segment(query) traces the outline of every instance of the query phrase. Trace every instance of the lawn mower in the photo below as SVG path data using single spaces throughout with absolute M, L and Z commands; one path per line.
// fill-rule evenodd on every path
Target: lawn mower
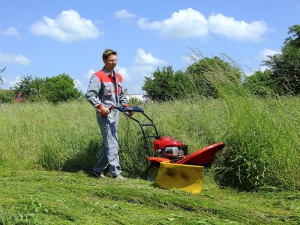
M 145 149 L 148 155 L 147 159 L 150 163 L 146 171 L 147 179 L 151 182 L 155 182 L 160 187 L 167 189 L 172 189 L 174 188 L 184 190 L 195 194 L 200 192 L 202 188 L 203 178 L 203 172 L 205 167 L 209 167 L 212 164 L 215 154 L 224 147 L 224 142 L 219 142 L 205 147 L 189 155 L 188 152 L 188 146 L 184 144 L 179 140 L 174 139 L 172 136 L 159 136 L 156 126 L 151 118 L 144 112 L 142 108 L 129 106 L 131 107 L 110 107 L 120 111 L 126 116 L 139 124 L 145 141 Z M 142 123 L 131 114 L 131 112 L 142 114 L 146 119 L 147 123 Z M 154 138 L 153 144 L 154 150 L 158 156 L 151 156 L 149 146 L 149 139 Z M 145 131 L 145 127 L 152 127 L 154 130 L 154 134 L 148 135 Z

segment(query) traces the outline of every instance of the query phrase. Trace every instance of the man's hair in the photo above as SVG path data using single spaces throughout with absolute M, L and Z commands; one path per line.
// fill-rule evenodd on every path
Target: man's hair
M 106 60 L 107 60 L 110 55 L 117 55 L 117 52 L 113 50 L 109 49 L 105 49 L 105 51 L 103 53 L 102 58 Z

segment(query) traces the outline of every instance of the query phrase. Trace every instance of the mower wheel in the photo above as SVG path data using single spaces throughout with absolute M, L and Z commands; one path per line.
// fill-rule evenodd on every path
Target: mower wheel
M 146 171 L 148 181 L 153 182 L 155 182 L 156 178 L 157 177 L 160 166 L 160 164 L 158 163 L 151 163 L 147 169 L 147 173 Z

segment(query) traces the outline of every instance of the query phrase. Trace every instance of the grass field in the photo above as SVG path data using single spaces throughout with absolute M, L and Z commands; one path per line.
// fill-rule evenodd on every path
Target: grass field
M 0 172 L 1 203 L 0 210 L 0 224 L 138 224 L 242 224 L 300 224 L 300 193 L 296 191 L 272 192 L 238 192 L 231 189 L 222 189 L 209 180 L 205 179 L 201 194 L 193 196 L 181 191 L 171 190 L 163 190 L 144 180 L 138 179 L 128 179 L 124 181 L 109 178 L 97 179 L 80 172 L 74 173 L 54 171 L 32 170 L 14 170 L 2 168 Z
M 46 103 L 24 104 L 5 104 L 0 106 L 0 136 L 0 224 L 300 224 L 300 178 L 299 127 L 300 121 L 299 98 L 266 99 L 246 98 L 244 96 L 233 99 L 196 99 L 143 105 L 144 110 L 153 118 L 161 135 L 171 135 L 189 145 L 190 153 L 215 142 L 223 141 L 226 146 L 217 156 L 212 168 L 205 172 L 203 189 L 199 195 L 192 195 L 176 190 L 163 190 L 143 179 L 143 172 L 146 167 L 144 160 L 145 154 L 139 128 L 121 115 L 119 128 L 121 166 L 124 174 L 128 179 L 124 181 L 108 178 L 99 180 L 89 175 L 95 163 L 101 140 L 94 109 L 85 101 L 65 103 L 56 106 Z

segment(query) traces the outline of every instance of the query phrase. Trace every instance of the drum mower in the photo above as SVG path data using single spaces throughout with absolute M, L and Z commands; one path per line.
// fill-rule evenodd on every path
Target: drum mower
M 147 159 L 150 163 L 146 172 L 147 179 L 151 182 L 155 182 L 158 186 L 167 189 L 172 189 L 174 188 L 183 190 L 195 194 L 200 192 L 202 188 L 204 167 L 208 167 L 212 164 L 215 154 L 224 147 L 224 142 L 219 142 L 205 147 L 189 155 L 188 152 L 188 146 L 170 136 L 159 136 L 157 129 L 152 119 L 139 107 L 110 107 L 120 111 L 126 116 L 139 124 L 145 141 L 145 149 L 148 155 Z M 139 113 L 143 115 L 146 119 L 147 123 L 142 123 L 133 116 L 130 115 L 130 112 Z M 157 156 L 151 156 L 149 146 L 149 139 L 154 138 L 153 144 L 154 150 Z M 145 131 L 145 127 L 152 127 L 154 130 L 154 134 L 148 135 Z

